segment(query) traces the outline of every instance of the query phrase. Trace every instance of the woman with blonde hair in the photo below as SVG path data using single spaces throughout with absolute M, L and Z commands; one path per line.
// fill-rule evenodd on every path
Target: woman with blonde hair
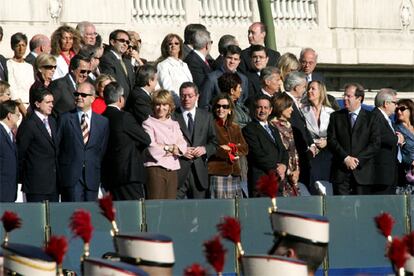
M 52 79 L 57 67 L 56 63 L 56 59 L 53 55 L 45 53 L 42 53 L 36 57 L 35 62 L 35 82 L 32 86 L 33 88 L 33 85 L 37 86 L 41 86 L 48 87 Z
M 152 103 L 154 116 L 150 116 L 143 122 L 142 126 L 151 138 L 151 143 L 147 150 L 144 160 L 144 165 L 147 171 L 147 185 L 148 199 L 176 199 L 178 183 L 178 177 L 177 172 L 180 168 L 179 158 L 187 149 L 187 145 L 180 128 L 178 122 L 171 119 L 171 114 L 175 111 L 175 106 L 173 98 L 171 94 L 168 90 L 157 90 L 152 95 Z
M 306 96 L 301 110 L 305 118 L 307 127 L 318 150 L 316 156 L 311 161 L 310 181 L 311 185 L 317 181 L 329 181 L 330 177 L 330 171 L 332 155 L 326 147 L 327 143 L 327 132 L 330 116 L 334 111 L 332 108 L 327 96 L 327 90 L 325 85 L 321 81 L 314 80 L 309 83 Z
M 103 93 L 105 86 L 112 82 L 116 82 L 115 78 L 110 75 L 104 74 L 100 74 L 95 81 L 96 97 L 93 103 L 92 104 L 92 109 L 95 113 L 102 114 L 106 109 L 106 102 L 105 104 Z
M 280 72 L 281 81 L 280 85 L 281 91 L 285 91 L 283 83 L 286 77 L 290 72 L 294 71 L 298 71 L 300 68 L 300 63 L 296 56 L 294 54 L 287 52 L 281 56 L 278 62 L 277 67 L 279 68 Z

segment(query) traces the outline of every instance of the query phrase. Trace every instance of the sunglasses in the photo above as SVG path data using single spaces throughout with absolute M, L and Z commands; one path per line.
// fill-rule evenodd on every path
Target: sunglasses
M 404 106 L 399 106 L 401 107 L 397 107 L 395 110 L 396 112 L 401 111 L 399 112 L 403 112 L 408 109 L 408 108 Z
M 171 42 L 167 44 L 169 45 L 168 46 L 176 45 L 180 45 L 180 43 L 178 42 Z
M 80 70 L 80 74 L 89 74 L 93 71 L 88 70 Z
M 226 109 L 226 110 L 230 108 L 230 105 L 224 105 L 216 104 L 215 107 L 215 109 L 220 109 L 221 108 Z
M 117 41 L 121 43 L 126 43 L 128 46 L 130 43 L 130 41 L 125 39 L 114 39 Z
M 137 46 L 133 46 L 129 45 L 128 48 L 129 49 L 138 50 L 138 47 Z
M 89 96 L 94 96 L 91 94 L 89 94 L 81 92 L 75 92 L 73 93 L 75 97 L 81 96 L 81 97 L 85 98 Z
M 58 67 L 55 65 L 45 65 L 41 67 L 48 70 L 56 69 Z

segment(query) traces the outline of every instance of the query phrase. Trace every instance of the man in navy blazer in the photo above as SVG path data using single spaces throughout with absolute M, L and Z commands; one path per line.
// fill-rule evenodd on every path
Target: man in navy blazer
M 61 115 L 58 126 L 58 133 L 60 141 L 59 148 L 59 162 L 61 182 L 61 201 L 93 201 L 97 199 L 100 182 L 101 169 L 101 163 L 106 150 L 109 132 L 108 120 L 104 117 L 92 111 L 91 105 L 95 98 L 95 90 L 92 84 L 85 82 L 80 85 L 75 93 L 76 104 L 77 108 L 67 113 Z
M 12 100 L 8 100 L 0 104 L 0 202 L 13 202 L 16 200 L 17 192 L 17 167 L 18 163 L 17 156 L 17 149 L 14 140 L 12 130 L 17 128 L 17 121 L 19 120 L 20 114 L 18 108 L 18 103 Z

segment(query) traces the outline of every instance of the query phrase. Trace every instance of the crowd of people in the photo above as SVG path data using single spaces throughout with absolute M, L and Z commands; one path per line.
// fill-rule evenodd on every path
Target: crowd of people
M 375 108 L 370 112 L 364 105 L 364 88 L 358 83 L 345 84 L 341 109 L 336 99 L 328 94 L 323 76 L 315 71 L 318 56 L 314 48 L 304 47 L 297 58 L 293 53 L 281 54 L 265 46 L 266 26 L 257 21 L 248 28 L 249 47 L 242 51 L 235 36 L 225 34 L 218 43 L 219 55 L 215 60 L 210 54 L 213 42 L 206 27 L 201 24 L 186 25 L 183 40 L 179 34 L 167 34 L 160 45 L 160 57 L 152 62 L 140 57 L 142 41 L 138 33 L 119 29 L 111 31 L 106 45 L 92 23 L 83 21 L 74 28 L 63 24 L 49 37 L 43 34 L 34 35 L 29 41 L 24 33 L 12 34 L 10 42 L 14 55 L 8 59 L 0 55 L 0 202 L 15 202 L 20 182 L 27 202 L 52 201 L 95 201 L 100 190 L 111 192 L 115 200 L 162 199 L 258 197 L 256 182 L 260 177 L 273 171 L 279 176 L 279 196 L 411 193 L 414 176 L 414 102 L 410 99 L 397 99 L 397 92 L 390 88 L 381 89 L 375 97 Z M 29 43 L 30 54 L 24 56 Z

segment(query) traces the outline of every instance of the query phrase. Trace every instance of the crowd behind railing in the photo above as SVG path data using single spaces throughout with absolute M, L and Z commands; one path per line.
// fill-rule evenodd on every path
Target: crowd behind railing
M 266 25 L 256 22 L 248 27 L 249 48 L 241 50 L 237 38 L 230 34 L 222 36 L 218 42 L 219 56 L 215 59 L 209 54 L 213 44 L 208 30 L 201 24 L 186 25 L 183 38 L 178 34 L 167 34 L 160 46 L 160 57 L 152 63 L 139 55 L 142 42 L 138 33 L 119 29 L 111 32 L 106 45 L 92 23 L 83 21 L 74 28 L 67 25 L 59 26 L 50 37 L 44 34 L 36 34 L 29 40 L 21 31 L 12 35 L 10 42 L 14 55 L 10 59 L 0 56 L 0 202 L 20 201 L 22 192 L 26 201 L 95 201 L 101 192 L 111 192 L 115 200 L 257 197 L 262 195 L 256 189 L 257 180 L 263 175 L 274 172 L 279 180 L 279 196 L 374 194 L 411 193 L 414 180 L 414 102 L 410 99 L 398 99 L 397 91 L 387 87 L 377 93 L 374 107 L 364 106 L 364 89 L 360 83 L 346 83 L 342 101 L 328 94 L 323 76 L 315 71 L 318 54 L 305 44 L 298 58 L 294 53 L 280 53 L 265 46 Z M 31 52 L 26 55 L 27 45 Z

